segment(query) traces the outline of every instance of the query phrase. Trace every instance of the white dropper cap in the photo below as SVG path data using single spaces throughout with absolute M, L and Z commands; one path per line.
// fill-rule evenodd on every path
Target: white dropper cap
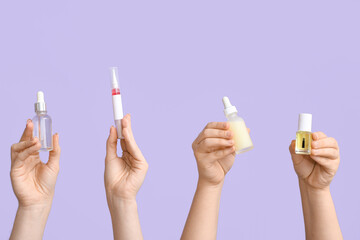
M 237 113 L 237 111 L 236 107 L 232 105 L 228 97 L 224 96 L 222 100 L 224 105 L 224 110 L 225 116 L 227 116 L 233 113 Z
M 111 78 L 112 88 L 113 90 L 114 88 L 117 89 L 119 88 L 118 79 L 118 68 L 116 67 L 110 67 Z
M 311 132 L 312 126 L 312 114 L 305 113 L 301 113 L 300 115 L 299 113 L 298 130 L 299 131 Z
M 42 91 L 38 91 L 37 94 L 37 102 L 35 104 L 35 112 L 42 112 L 46 111 L 46 105 L 44 99 L 44 93 Z
M 41 101 L 41 103 L 45 102 L 44 99 L 44 93 L 42 91 L 38 91 L 37 94 L 37 102 L 40 103 Z

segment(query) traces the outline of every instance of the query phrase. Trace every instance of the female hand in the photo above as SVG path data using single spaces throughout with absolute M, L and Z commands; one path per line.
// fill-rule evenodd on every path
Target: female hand
M 28 120 L 24 131 L 19 143 L 13 144 L 11 147 L 11 181 L 14 192 L 19 202 L 19 207 L 44 206 L 49 206 L 51 205 L 55 190 L 55 185 L 59 170 L 60 149 L 59 142 L 59 138 L 58 134 L 53 135 L 53 143 L 54 147 L 52 151 L 49 152 L 49 158 L 46 164 L 40 160 L 39 151 L 41 144 L 37 138 L 32 138 L 33 124 L 31 120 Z
M 135 200 L 137 192 L 138 192 L 145 178 L 148 169 L 148 165 L 145 159 L 136 143 L 132 132 L 130 115 L 128 113 L 122 120 L 122 132 L 125 139 L 121 139 L 121 147 L 123 152 L 121 157 L 117 156 L 117 130 L 112 126 L 110 130 L 110 134 L 107 143 L 107 151 L 105 161 L 105 185 L 107 196 L 109 202 L 113 198 L 124 200 Z
M 218 185 L 222 183 L 226 174 L 231 168 L 234 162 L 235 158 L 235 150 L 233 138 L 233 133 L 229 129 L 230 125 L 226 122 L 212 122 L 207 124 L 207 125 L 204 129 L 195 140 L 192 145 L 192 146 L 197 163 L 199 174 L 199 182 L 200 182 L 212 185 Z
M 309 186 L 315 189 L 323 189 L 329 187 L 330 184 L 338 168 L 340 161 L 339 148 L 337 142 L 334 138 L 328 137 L 322 132 L 317 132 L 312 134 L 313 141 L 311 145 L 312 149 L 311 151 L 311 155 L 301 155 L 295 154 L 295 140 L 293 140 L 289 148 L 293 162 L 295 170 L 299 178 L 305 182 Z

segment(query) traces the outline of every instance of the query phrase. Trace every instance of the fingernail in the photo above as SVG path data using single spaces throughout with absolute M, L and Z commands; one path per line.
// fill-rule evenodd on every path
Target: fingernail
M 26 125 L 30 123 L 32 120 L 31 119 L 27 119 Z
M 318 139 L 318 137 L 316 133 L 313 133 L 313 139 L 316 140 Z
M 229 141 L 230 144 L 234 144 L 234 141 L 232 140 Z
M 231 136 L 231 132 L 229 131 L 226 132 L 226 137 L 230 137 Z

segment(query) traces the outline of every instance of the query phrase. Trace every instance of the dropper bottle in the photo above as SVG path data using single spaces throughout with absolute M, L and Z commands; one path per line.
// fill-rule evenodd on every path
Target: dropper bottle
M 42 91 L 38 91 L 37 96 L 37 101 L 35 104 L 35 109 L 36 115 L 32 120 L 34 127 L 33 132 L 33 136 L 38 138 L 40 143 L 41 143 L 41 147 L 40 150 L 43 151 L 51 151 L 53 148 L 52 127 L 52 122 L 51 118 L 47 113 L 46 105 L 44 99 L 44 94 Z
M 235 106 L 231 105 L 230 101 L 228 97 L 223 97 L 224 111 L 225 115 L 228 120 L 230 124 L 230 129 L 233 133 L 234 135 L 233 139 L 235 143 L 235 150 L 236 154 L 239 154 L 253 149 L 253 144 L 249 134 L 247 128 L 243 119 L 237 115 L 237 110 Z

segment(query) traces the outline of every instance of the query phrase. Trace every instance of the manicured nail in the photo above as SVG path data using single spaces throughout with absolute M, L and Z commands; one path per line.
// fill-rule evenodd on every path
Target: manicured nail
M 230 137 L 231 136 L 231 132 L 229 131 L 226 132 L 226 137 Z

